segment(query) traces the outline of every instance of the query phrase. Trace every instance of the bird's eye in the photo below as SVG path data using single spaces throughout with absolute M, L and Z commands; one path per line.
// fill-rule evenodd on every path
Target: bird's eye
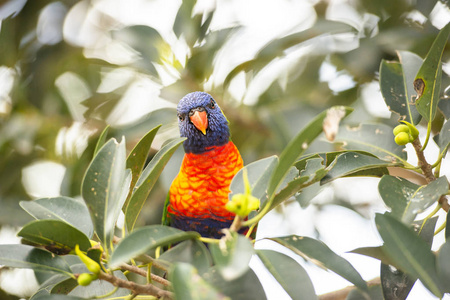
M 178 114 L 178 117 L 180 121 L 183 121 L 184 119 L 184 115 L 182 114 Z
M 211 100 L 208 106 L 212 109 L 216 108 L 215 107 L 215 104 L 213 100 Z

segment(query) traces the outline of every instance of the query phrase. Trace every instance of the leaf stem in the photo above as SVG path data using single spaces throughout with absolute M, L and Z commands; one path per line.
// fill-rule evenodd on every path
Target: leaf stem
M 249 238 L 257 224 L 258 223 L 255 223 L 251 225 L 246 234 L 246 237 Z
M 432 124 L 430 120 L 428 123 L 427 129 L 427 133 L 425 141 L 423 147 L 419 150 L 422 152 L 424 151 L 428 144 L 431 133 L 431 126 Z M 417 138 L 416 140 L 418 140 Z
M 109 292 L 103 295 L 97 296 L 93 296 L 92 299 L 101 299 L 106 298 L 112 295 L 117 292 L 117 290 L 120 288 L 117 286 Z
M 217 244 L 221 241 L 219 239 L 209 238 L 203 237 L 199 237 L 198 240 L 202 242 L 207 243 Z
M 442 207 L 443 206 L 439 203 L 438 203 L 434 210 L 428 215 L 424 218 L 420 229 L 418 234 L 420 234 L 423 228 L 427 221 L 435 215 Z
M 442 230 L 446 228 L 446 222 L 444 222 L 444 224 L 443 222 L 435 232 L 434 235 L 436 235 L 442 231 Z

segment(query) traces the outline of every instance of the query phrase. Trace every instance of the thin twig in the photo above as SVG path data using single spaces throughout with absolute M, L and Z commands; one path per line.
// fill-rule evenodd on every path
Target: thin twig
M 99 275 L 99 279 L 109 282 L 115 286 L 122 288 L 130 289 L 134 294 L 141 294 L 150 295 L 168 300 L 174 299 L 173 293 L 162 289 L 155 286 L 151 284 L 141 285 L 131 281 L 121 279 L 109 274 L 100 271 Z

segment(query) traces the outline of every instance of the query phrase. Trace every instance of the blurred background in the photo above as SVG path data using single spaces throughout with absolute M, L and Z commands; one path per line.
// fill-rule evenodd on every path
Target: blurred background
M 167 139 L 178 136 L 175 106 L 185 94 L 197 90 L 209 92 L 218 102 L 230 121 L 232 137 L 247 164 L 264 157 L 280 153 L 292 137 L 316 114 L 333 105 L 348 105 L 356 110 L 345 122 L 353 124 L 364 122 L 397 125 L 397 116 L 390 114 L 379 91 L 378 72 L 381 59 L 397 60 L 396 50 L 408 50 L 424 57 L 440 29 L 450 21 L 448 1 L 390 0 L 373 1 L 369 0 L 198 0 L 179 1 L 149 0 L 70 0 L 52 1 L 2 0 L 0 7 L 0 243 L 20 242 L 15 236 L 19 227 L 32 219 L 19 207 L 19 201 L 58 196 L 80 197 L 80 184 L 87 166 L 92 157 L 97 137 L 107 125 L 111 125 L 110 136 L 120 139 L 125 136 L 129 151 L 148 130 L 163 123 L 152 149 L 153 155 Z M 368 281 L 379 274 L 379 263 L 371 259 L 343 253 L 358 247 L 376 245 L 380 242 L 370 218 L 377 211 L 385 211 L 377 191 L 378 179 L 370 178 L 340 179 L 326 186 L 312 186 L 297 199 L 283 205 L 264 219 L 259 228 L 258 238 L 291 234 L 307 235 L 323 240 L 335 251 L 349 259 Z M 159 223 L 164 199 L 171 181 L 178 171 L 183 152 L 181 147 L 166 168 L 139 219 L 139 225 Z M 319 294 L 345 287 L 348 283 L 342 278 L 310 266 L 299 260 L 306 267 Z M 17 299 L 31 295 L 35 286 L 16 288 L 13 284 L 15 271 L 0 269 L 0 299 Z M 313 152 L 332 151 L 334 146 L 320 139 L 307 150 Z M 444 51 L 444 86 L 448 85 L 450 52 Z M 276 287 L 265 290 L 271 299 L 284 299 L 284 292 Z M 431 295 L 419 288 L 408 299 L 432 299 Z M 270 284 L 270 277 L 258 274 L 263 282 Z M 437 150 L 429 147 L 430 156 L 436 155 Z M 263 241 L 257 247 L 271 247 Z

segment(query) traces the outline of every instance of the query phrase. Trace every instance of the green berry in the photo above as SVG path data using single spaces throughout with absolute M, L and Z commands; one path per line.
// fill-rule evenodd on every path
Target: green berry
M 397 126 L 393 129 L 393 133 L 395 137 L 396 136 L 400 133 L 402 132 L 407 133 L 411 132 L 410 131 L 410 128 L 406 125 L 402 124 Z
M 97 279 L 97 276 L 93 274 L 85 273 L 83 273 L 79 275 L 77 279 L 78 284 L 82 286 L 86 286 L 90 285 L 90 284 L 93 280 Z
M 404 132 L 400 132 L 395 136 L 395 140 L 396 144 L 401 145 L 405 145 L 412 141 L 409 133 Z

